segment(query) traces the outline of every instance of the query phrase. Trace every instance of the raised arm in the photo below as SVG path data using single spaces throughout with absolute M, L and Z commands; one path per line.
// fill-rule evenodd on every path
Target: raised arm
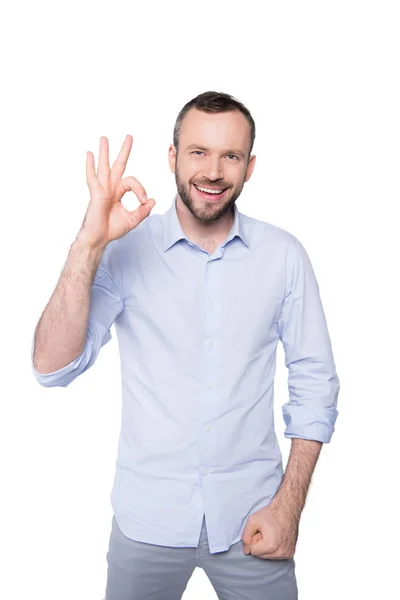
M 132 136 L 127 136 L 120 152 L 111 170 L 109 166 L 108 141 L 104 136 L 100 140 L 100 152 L 98 170 L 96 176 L 93 153 L 87 152 L 86 170 L 87 182 L 90 192 L 90 202 L 80 230 L 71 248 L 65 265 L 55 290 L 36 327 L 32 347 L 32 364 L 35 375 L 43 385 L 65 385 L 93 363 L 101 346 L 110 339 L 109 328 L 116 317 L 123 308 L 123 297 L 108 268 L 110 243 L 128 233 L 146 218 L 155 204 L 155 200 L 147 199 L 144 187 L 132 176 L 122 179 L 132 144 Z M 136 210 L 127 211 L 121 203 L 122 196 L 131 189 L 142 203 Z

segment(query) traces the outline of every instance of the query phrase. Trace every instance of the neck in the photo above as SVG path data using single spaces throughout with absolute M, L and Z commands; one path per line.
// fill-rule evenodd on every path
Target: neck
M 226 239 L 234 221 L 234 209 L 233 207 L 219 218 L 211 222 L 204 222 L 196 218 L 182 201 L 178 193 L 176 199 L 176 211 L 182 228 L 186 236 L 192 241 L 201 245 L 206 244 L 211 247 L 216 246 Z

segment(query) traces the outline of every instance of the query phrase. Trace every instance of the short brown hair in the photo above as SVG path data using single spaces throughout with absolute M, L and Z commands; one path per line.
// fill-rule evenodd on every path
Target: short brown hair
M 232 96 L 226 93 L 211 91 L 207 91 L 190 100 L 180 111 L 176 120 L 173 133 L 173 143 L 178 153 L 179 146 L 179 138 L 180 128 L 184 117 L 189 110 L 193 108 L 209 113 L 226 112 L 236 110 L 240 111 L 245 116 L 249 123 L 250 127 L 250 143 L 249 157 L 250 157 L 255 138 L 255 123 L 249 110 L 240 102 Z

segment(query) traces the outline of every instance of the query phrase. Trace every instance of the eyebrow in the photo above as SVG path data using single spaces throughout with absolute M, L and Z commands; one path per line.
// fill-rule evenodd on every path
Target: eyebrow
M 201 150 L 208 151 L 209 149 L 200 145 L 195 144 L 191 144 L 185 149 L 187 150 L 196 148 Z M 225 153 L 228 153 L 237 154 L 243 158 L 244 160 L 245 158 L 245 154 L 240 150 L 236 150 L 232 149 L 230 150 L 226 150 Z

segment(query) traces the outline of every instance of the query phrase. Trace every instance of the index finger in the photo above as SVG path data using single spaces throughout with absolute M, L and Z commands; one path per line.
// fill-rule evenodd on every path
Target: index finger
M 122 147 L 111 169 L 111 175 L 116 178 L 120 179 L 124 173 L 129 156 L 132 145 L 133 140 L 132 136 L 128 134 L 126 137 Z

